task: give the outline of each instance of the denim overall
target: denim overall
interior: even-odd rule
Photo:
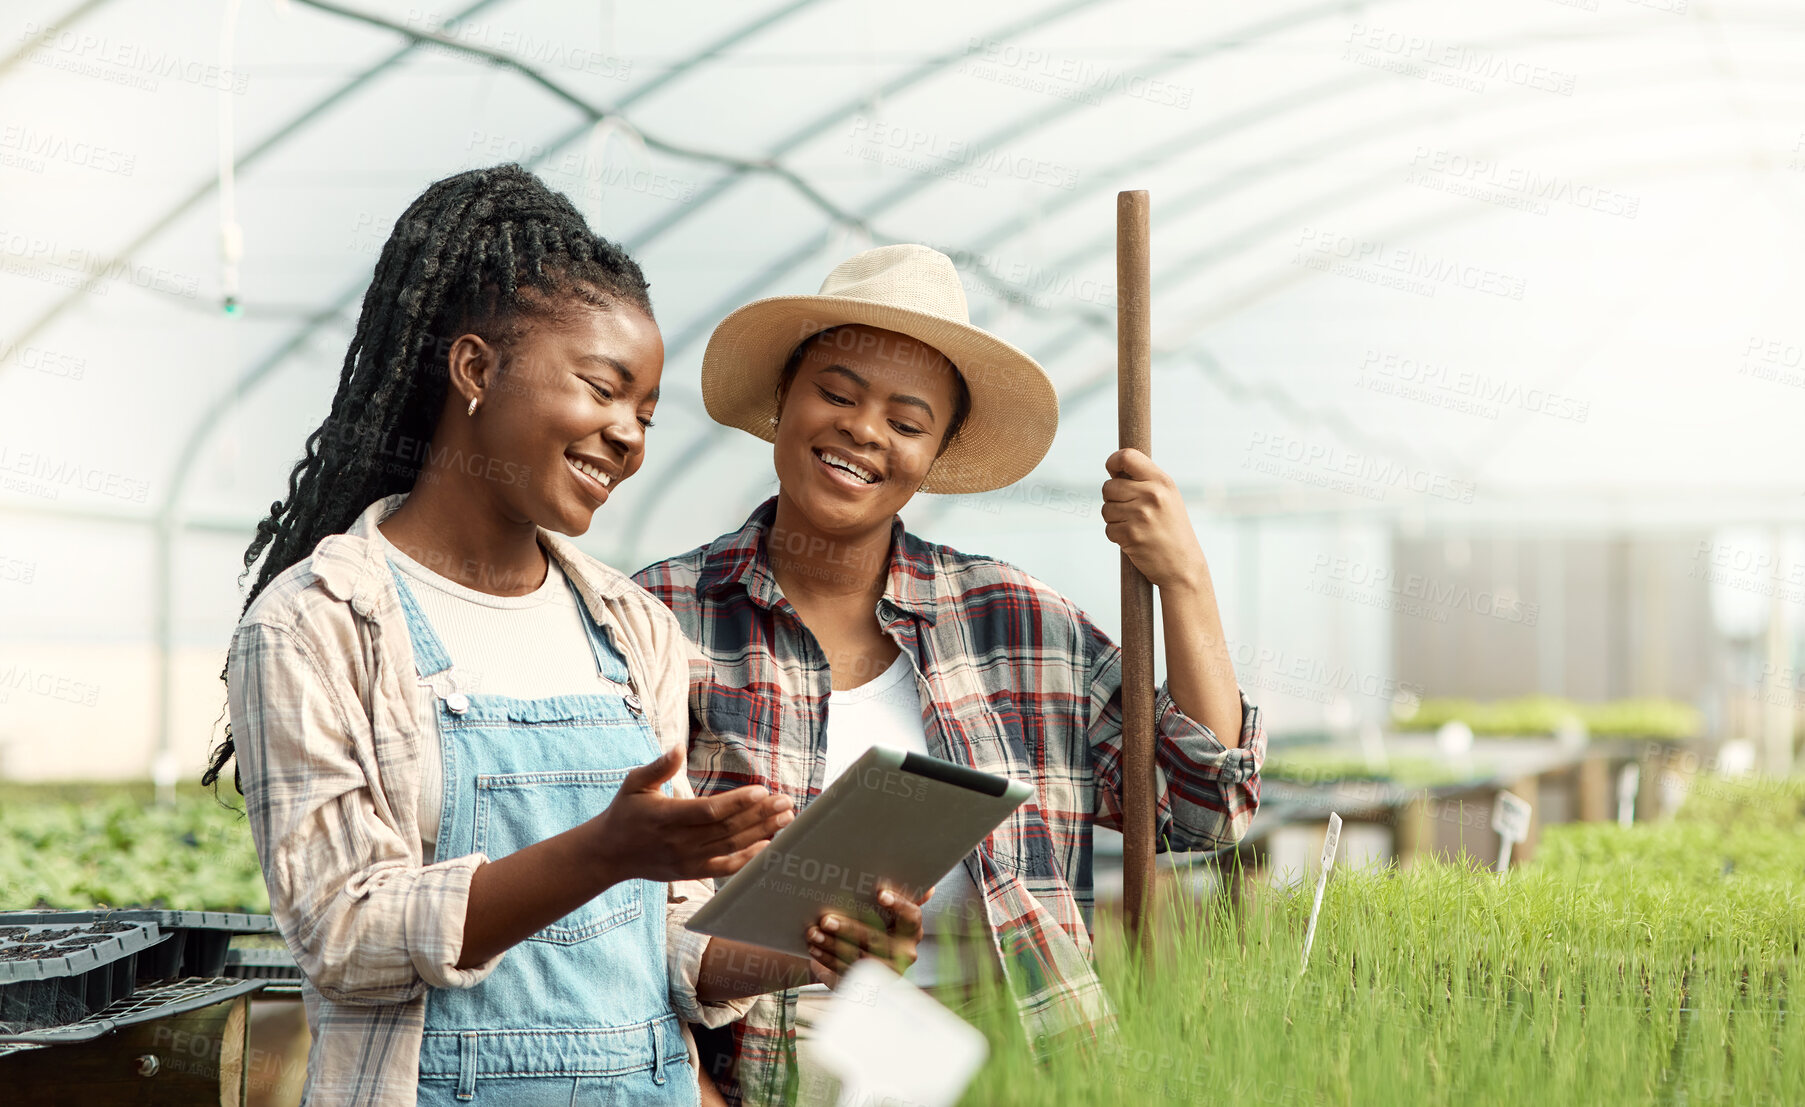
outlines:
[[[653,1107],[694,1107],[698,1102],[697,1082],[669,996],[665,934],[666,886],[638,878],[622,882],[508,950],[491,974],[472,988],[428,990],[417,1102],[423,1105],[489,1104],[495,1107],[589,1104],[644,1104]],[[636,695],[612,690],[528,699],[457,692],[435,695],[444,769],[444,799],[436,853],[443,858],[481,851],[493,860],[570,829],[604,810],[630,769],[655,759],[661,751]],[[392,565],[421,678],[452,670],[452,663],[401,575]],[[631,684],[624,658],[597,626],[578,593],[578,607],[601,675],[621,687]]]

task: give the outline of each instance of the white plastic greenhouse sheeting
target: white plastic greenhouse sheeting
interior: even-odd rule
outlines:
[[[1113,193],[1140,186],[1154,195],[1156,454],[1193,497],[1235,635],[1340,663],[1385,656],[1384,617],[1299,594],[1323,550],[1384,552],[1385,528],[1488,519],[1576,526],[1611,517],[1799,517],[1792,466],[1805,386],[1798,213],[1805,180],[1805,15],[1774,5],[1615,1],[1236,5],[1171,2],[650,4],[345,0],[345,8],[508,56],[569,94],[565,99],[523,73],[299,0],[175,5],[148,0],[9,0],[0,19],[0,492],[0,664],[98,677],[98,708],[24,690],[0,708],[0,771],[53,775],[37,737],[47,730],[130,733],[122,774],[141,773],[156,570],[149,518],[175,520],[172,614],[181,730],[191,737],[218,712],[218,654],[236,616],[236,558],[331,396],[361,288],[395,215],[433,178],[505,159],[533,165],[643,261],[669,348],[663,400],[645,471],[599,517],[584,544],[629,569],[727,530],[771,487],[764,445],[706,420],[695,391],[701,344],[720,315],[755,296],[812,290],[832,263],[869,243],[917,240],[959,253],[975,318],[1041,357],[1065,396],[1058,443],[1030,482],[994,496],[917,503],[908,519],[926,536],[1024,563],[1114,625],[1115,561],[1093,512],[1101,461],[1113,446]],[[222,313],[218,178],[222,100],[230,105],[244,251],[238,315]],[[235,63],[220,74],[221,17],[236,6]],[[598,129],[572,98],[626,121]],[[794,178],[736,166],[773,160]],[[96,642],[137,660],[97,661]]]

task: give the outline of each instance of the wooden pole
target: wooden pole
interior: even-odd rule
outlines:
[[[1124,553],[1121,557],[1123,760],[1124,910],[1129,932],[1144,950],[1152,938],[1143,925],[1151,890],[1154,853],[1155,803],[1154,734],[1154,604],[1151,584]],[[1118,192],[1117,217],[1118,361],[1118,445],[1151,455],[1150,199],[1146,190]]]

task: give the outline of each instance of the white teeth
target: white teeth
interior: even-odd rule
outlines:
[[[819,456],[829,465],[853,474],[866,483],[874,483],[877,479],[875,474],[841,457],[820,452]]]
[[[612,479],[610,475],[591,464],[576,458],[567,455],[567,459],[573,467],[584,473],[593,477],[605,488],[611,485]]]

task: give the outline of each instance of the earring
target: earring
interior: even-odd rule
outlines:
[[[472,397],[467,408],[467,415],[474,416],[476,410],[479,403],[480,397]]]
[[[779,423],[779,417],[773,413],[768,419],[769,424],[772,428],[776,428]]]

